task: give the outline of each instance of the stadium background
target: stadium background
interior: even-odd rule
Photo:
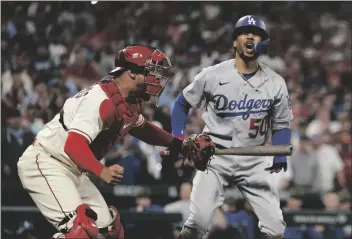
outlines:
[[[170,132],[170,114],[176,97],[202,68],[232,57],[232,44],[231,33],[235,22],[243,15],[254,14],[262,16],[267,24],[271,37],[271,43],[268,54],[259,59],[284,77],[289,88],[295,119],[292,126],[292,141],[296,151],[291,158],[288,172],[276,175],[277,182],[288,227],[285,238],[351,238],[351,228],[351,177],[351,40],[352,4],[348,2],[233,2],[101,2],[93,5],[89,2],[14,2],[1,2],[1,164],[2,238],[49,238],[53,229],[33,207],[33,203],[19,182],[16,170],[17,159],[32,141],[36,134],[60,109],[67,98],[97,81],[113,68],[114,53],[128,43],[148,44],[160,48],[171,58],[173,66],[172,78],[161,98],[159,108],[146,103],[143,112],[144,116]],[[125,167],[124,183],[113,188],[94,178],[108,202],[123,210],[122,218],[127,230],[126,238],[173,238],[172,233],[178,229],[187,213],[190,184],[194,170],[188,166],[180,171],[180,162],[172,162],[158,155],[160,148],[150,146],[131,138],[127,138],[115,147],[103,161],[107,164],[118,163]],[[213,238],[258,238],[257,221],[250,209],[235,189],[228,189],[223,211],[218,211],[213,226]],[[186,128],[186,134],[199,133],[203,124],[199,110],[193,110]],[[182,213],[163,215],[163,211]],[[175,201],[179,202],[171,206],[166,204]],[[291,215],[302,212],[301,217]],[[321,219],[315,216],[322,212]]]

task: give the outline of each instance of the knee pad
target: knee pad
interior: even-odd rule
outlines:
[[[99,230],[95,222],[97,219],[97,215],[91,208],[84,204],[78,206],[76,210],[68,215],[59,223],[58,228],[60,232],[55,234],[52,238],[78,239],[98,239]]]
[[[112,206],[108,208],[112,217],[112,223],[108,226],[104,228],[100,228],[99,231],[100,233],[106,237],[106,239],[124,239],[124,229],[121,223],[120,219],[120,215],[118,211],[115,207]]]

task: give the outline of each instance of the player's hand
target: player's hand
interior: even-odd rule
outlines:
[[[100,177],[104,182],[109,184],[112,183],[112,184],[116,184],[122,181],[124,172],[124,168],[121,166],[116,164],[109,167],[105,167],[102,171]]]
[[[159,154],[161,155],[159,156],[168,156],[172,161],[176,161],[181,158],[183,158],[183,157],[181,153],[182,149],[183,137],[174,137],[171,144],[167,150],[161,150]]]
[[[286,173],[287,169],[287,157],[285,156],[275,156],[273,160],[273,165],[271,167],[265,168],[265,171],[270,171],[271,175],[273,173],[279,173],[283,168]]]

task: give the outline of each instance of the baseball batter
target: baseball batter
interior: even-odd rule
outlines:
[[[150,47],[138,45],[131,45],[118,52],[115,62],[116,69],[110,72],[110,76],[89,88],[82,91],[66,101],[61,112],[52,119],[38,134],[35,141],[24,153],[18,163],[19,176],[23,186],[28,192],[42,213],[52,225],[56,227],[59,232],[55,234],[54,238],[98,238],[120,239],[124,238],[124,232],[117,209],[113,207],[109,209],[103,197],[87,176],[85,172],[90,172],[98,176],[107,183],[118,183],[123,178],[123,168],[118,165],[106,167],[98,161],[128,133],[150,144],[169,147],[178,152],[182,147],[182,141],[144,119],[141,113],[141,101],[159,97],[166,83],[167,79],[164,75],[171,65],[169,59],[160,51]]]
[[[284,79],[266,66],[258,62],[258,56],[263,53],[269,41],[269,37],[264,23],[258,16],[244,16],[236,23],[233,35],[235,54],[235,58],[204,69],[196,76],[194,81],[184,89],[176,101],[172,114],[173,135],[182,136],[187,119],[188,112],[191,107],[199,107],[204,100],[205,106],[203,117],[206,125],[202,133],[209,135],[218,148],[254,146],[266,144],[272,133],[272,144],[290,144],[290,122],[293,118],[287,89]],[[190,214],[179,237],[183,239],[190,238],[195,239],[202,238],[208,229],[216,209],[223,204],[224,196],[224,187],[236,185],[250,204],[259,219],[259,228],[265,238],[276,239],[283,238],[285,227],[278,194],[274,184],[274,174],[287,169],[287,160],[285,156],[273,157],[235,156],[215,156],[208,166],[208,171],[197,171],[193,183],[194,187],[191,196]]]

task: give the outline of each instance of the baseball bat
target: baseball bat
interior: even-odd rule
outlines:
[[[288,156],[292,155],[293,148],[292,145],[266,145],[264,146],[258,146],[238,147],[234,147],[226,149],[220,149],[216,148],[215,151],[215,155],[237,155],[258,156]]]
[[[292,155],[293,148],[292,145],[266,145],[264,146],[257,146],[239,147],[235,147],[224,149],[215,148],[215,155],[237,155],[258,156],[288,156]],[[160,153],[161,157],[169,154],[169,151],[163,149]]]

